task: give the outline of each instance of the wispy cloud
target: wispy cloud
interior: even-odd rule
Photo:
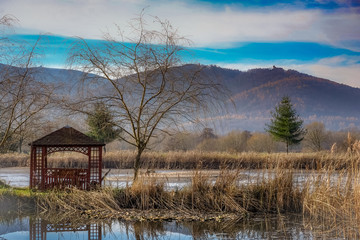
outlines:
[[[147,7],[146,14],[169,20],[184,35],[193,41],[196,53],[200,62],[219,65],[243,70],[255,67],[265,67],[275,65],[294,69],[360,88],[358,77],[360,73],[359,57],[360,51],[360,2],[349,0],[293,0],[289,1],[271,0],[245,1],[225,0],[176,0],[172,1],[162,0],[61,0],[0,0],[0,15],[11,14],[19,19],[21,32],[29,34],[48,33],[66,36],[79,36],[90,39],[100,39],[104,31],[115,32],[114,23],[118,24],[126,33],[128,21],[138,15],[142,9]],[[66,44],[52,40],[52,47],[60,50],[53,49],[49,56],[49,65],[61,66],[59,59],[63,61]],[[147,22],[151,25],[152,21]]]
[[[337,46],[347,47],[347,42],[360,41],[360,29],[357,25],[360,21],[359,8],[353,7],[336,9],[330,12],[317,8],[278,8],[277,5],[264,8],[257,8],[241,7],[241,5],[225,4],[220,8],[215,8],[211,5],[195,1],[186,1],[140,0],[133,1],[127,0],[110,1],[90,0],[69,0],[65,1],[49,0],[4,0],[0,3],[3,10],[2,14],[10,13],[18,17],[24,30],[32,30],[70,36],[80,36],[88,38],[100,38],[103,31],[112,31],[114,22],[125,28],[126,23],[140,12],[142,8],[149,6],[146,13],[168,19],[182,32],[192,40],[196,46],[216,46],[246,41],[260,41],[264,42],[275,41],[307,41],[327,43]],[[354,48],[354,44],[348,47]]]

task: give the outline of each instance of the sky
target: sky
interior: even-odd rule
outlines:
[[[191,40],[191,49],[194,53],[195,61],[204,64],[212,64],[227,68],[243,70],[255,68],[269,68],[273,65],[287,69],[292,69],[319,77],[326,78],[341,83],[360,88],[360,1],[336,0],[290,0],[286,1],[274,0],[254,0],[250,1],[218,0],[105,0],[0,0],[0,16],[9,14],[17,18],[18,22],[12,32],[12,38],[34,42],[39,34],[48,35],[43,43],[46,47],[43,54],[42,65],[47,67],[66,68],[66,54],[74,37],[81,37],[95,42],[101,42],[104,32],[115,32],[115,24],[126,31],[126,27],[130,20],[136,17],[144,8],[147,15],[169,20],[173,26],[177,28],[180,34]]]

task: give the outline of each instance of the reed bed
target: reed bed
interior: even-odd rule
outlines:
[[[128,220],[194,220],[201,221],[212,220],[219,221],[243,219],[254,214],[276,214],[280,215],[292,213],[304,215],[304,226],[319,234],[325,231],[334,232],[337,237],[360,238],[360,182],[359,159],[354,158],[352,163],[348,163],[351,167],[339,170],[333,165],[326,165],[323,169],[313,170],[313,177],[308,178],[304,184],[300,185],[294,184],[293,178],[294,168],[283,168],[280,162],[273,168],[265,169],[259,172],[258,181],[251,184],[240,184],[238,180],[239,176],[239,169],[224,168],[215,179],[202,171],[194,171],[191,184],[181,189],[171,190],[166,190],[166,182],[162,182],[152,176],[143,175],[134,183],[123,188],[105,188],[90,192],[73,189],[63,192],[54,191],[44,195],[37,201],[43,212],[52,213],[69,213],[98,218],[116,218]]]
[[[266,153],[246,152],[235,154],[220,152],[204,152],[198,151],[176,152],[157,152],[149,151],[142,154],[142,168],[149,169],[219,169],[226,168],[235,169],[239,168],[244,169],[265,169],[277,167],[299,169],[322,169],[331,166],[336,170],[346,169],[351,167],[355,159],[359,158],[359,154],[341,153],[331,154],[330,152],[308,153]],[[103,157],[103,168],[129,169],[133,168],[136,154],[134,151],[118,151],[116,152],[107,152]],[[57,153],[49,155],[48,161],[49,167],[87,167],[87,160],[86,156],[78,153]],[[29,166],[29,155],[25,154],[0,154],[0,167],[24,167]]]
[[[74,188],[63,191],[53,191],[42,193],[30,193],[36,199],[38,210],[47,215],[82,216],[89,218],[116,218],[128,220],[167,220],[171,219],[204,221],[209,220],[222,221],[226,219],[242,219],[253,214],[275,214],[279,215],[293,213],[302,214],[304,218],[304,225],[314,231],[334,231],[339,237],[352,238],[360,238],[360,157],[356,155],[332,155],[327,153],[313,154],[263,154],[247,153],[235,155],[216,153],[200,153],[196,152],[182,153],[149,153],[144,155],[149,160],[148,167],[154,167],[162,161],[167,169],[172,164],[179,166],[187,166],[184,162],[190,161],[195,168],[190,184],[182,189],[166,190],[166,180],[159,181],[153,174],[142,174],[137,181],[123,188],[103,188],[92,191],[81,191]],[[240,183],[239,179],[245,162],[252,162],[255,158],[258,163],[249,166],[262,166],[256,182],[246,184]],[[215,178],[198,169],[203,169],[204,165],[199,163],[207,162],[213,163],[222,158],[222,163],[207,165],[212,167],[216,166],[221,169],[220,174]],[[311,177],[307,178],[301,185],[294,183],[294,174],[299,167],[311,170]],[[106,157],[120,157],[132,162],[132,152],[107,153]],[[237,164],[226,164],[233,161]]]
[[[8,167],[24,167],[29,166],[30,160],[30,156],[29,154],[11,153],[2,153],[4,154],[0,154],[0,166],[1,168]]]

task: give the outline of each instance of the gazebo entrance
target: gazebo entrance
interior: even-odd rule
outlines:
[[[102,168],[102,149],[105,144],[97,141],[74,129],[74,128],[66,126],[39,139],[29,144],[31,147],[30,172],[30,188],[36,188],[42,190],[56,188],[63,188],[75,186],[80,189],[89,189],[94,186],[101,186]],[[88,168],[48,168],[48,155],[60,151],[72,151],[82,153],[88,157]]]

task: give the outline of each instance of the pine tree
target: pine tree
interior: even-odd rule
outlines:
[[[294,145],[298,144],[302,141],[304,137],[305,131],[302,126],[304,122],[300,118],[293,106],[289,97],[285,95],[277,107],[275,107],[275,112],[271,112],[272,118],[271,123],[266,125],[267,127],[266,131],[270,133],[275,139],[275,140],[280,141],[286,143],[286,150],[288,154],[288,149],[290,145]]]
[[[121,132],[121,128],[117,127],[113,122],[113,116],[110,110],[104,103],[100,102],[95,104],[92,112],[88,114],[87,119],[87,124],[89,125],[90,131],[86,134],[100,142],[108,143],[114,140],[118,137]]]

